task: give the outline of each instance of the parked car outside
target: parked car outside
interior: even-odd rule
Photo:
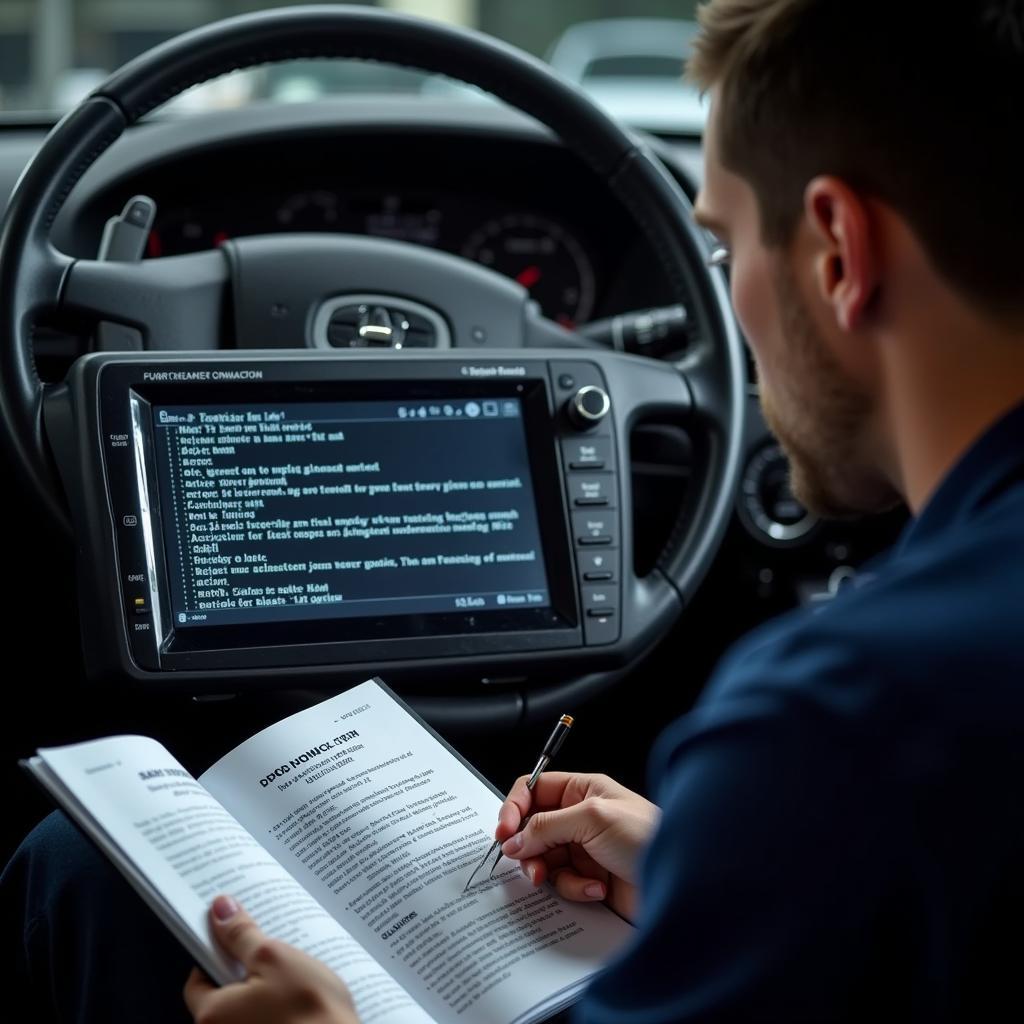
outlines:
[[[613,116],[634,127],[657,132],[676,134],[701,134],[707,117],[707,100],[683,78],[685,64],[698,28],[695,22],[678,19],[642,18],[614,18],[579,22],[570,27],[557,39],[546,59],[558,72],[578,86]]]

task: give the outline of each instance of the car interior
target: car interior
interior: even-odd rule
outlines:
[[[819,522],[788,491],[786,458],[760,415],[755,369],[730,306],[728,272],[690,213],[702,172],[699,131],[646,130],[619,120],[542,60],[486,33],[377,6],[333,6],[254,11],[196,27],[132,58],[66,111],[4,117],[0,126],[0,194],[7,205],[0,247],[0,366],[8,578],[8,700],[0,731],[5,787],[4,861],[51,805],[17,764],[40,747],[129,731],[157,737],[195,773],[262,726],[378,674],[502,791],[523,772],[562,713],[576,719],[560,766],[605,773],[644,793],[647,755],[663,726],[692,707],[728,645],[772,617],[828,599],[894,540],[906,517],[900,510],[869,520]],[[360,90],[174,113],[165,103],[229,71],[286,67],[301,58],[317,69],[368,63],[446,77],[419,91]]]

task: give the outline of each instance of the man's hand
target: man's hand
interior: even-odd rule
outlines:
[[[631,921],[637,912],[636,871],[640,853],[651,839],[660,817],[657,806],[606,776],[552,772],[541,775],[532,793],[526,787],[528,776],[519,777],[501,808],[495,838],[504,841],[502,849],[507,857],[520,861],[522,869],[534,885],[551,880],[558,892],[567,899],[592,902],[605,899],[612,908]],[[530,814],[524,831],[517,832],[522,821]]]
[[[210,915],[212,933],[223,949],[246,968],[247,977],[241,982],[217,988],[197,967],[191,972],[184,990],[185,1001],[197,1024],[360,1024],[350,994],[342,981],[321,962],[288,945],[266,937],[253,920],[230,897],[220,896],[213,903]]]

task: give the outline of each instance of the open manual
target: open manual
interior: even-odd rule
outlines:
[[[501,796],[377,680],[371,680],[285,719],[240,744],[195,781],[160,743],[140,736],[121,736],[42,750],[25,765],[124,874],[211,977],[222,984],[238,978],[240,969],[212,944],[206,919],[212,897],[224,892],[238,899],[266,933],[322,959],[348,983],[363,1024],[464,1021],[468,1023],[540,1021],[574,1000],[586,982],[628,938],[633,929],[603,905],[566,903],[546,885],[534,890],[512,861],[502,860],[494,879],[462,892],[470,874],[492,840]]]

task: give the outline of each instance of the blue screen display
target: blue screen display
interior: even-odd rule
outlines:
[[[546,608],[550,602],[520,398],[453,398],[422,403],[396,400],[154,406],[153,420],[164,545],[169,569],[172,618],[177,629],[267,622]]]

